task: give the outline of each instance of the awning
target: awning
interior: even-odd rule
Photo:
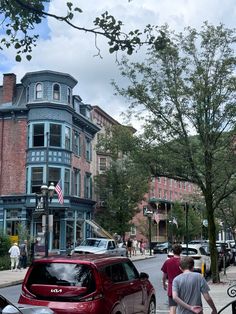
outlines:
[[[101,237],[104,237],[113,239],[113,237],[110,233],[105,230],[98,224],[95,221],[91,220],[85,220],[85,222],[89,224],[92,227],[95,234]]]

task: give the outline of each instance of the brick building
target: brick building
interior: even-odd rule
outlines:
[[[19,222],[30,231],[30,236],[34,237],[43,232],[42,215],[35,212],[35,195],[41,193],[41,187],[44,182],[48,185],[52,182],[56,185],[58,181],[62,179],[62,187],[64,194],[64,203],[60,204],[56,196],[54,196],[50,205],[50,209],[53,215],[53,228],[50,232],[49,250],[65,251],[68,241],[75,242],[79,239],[84,238],[90,234],[90,228],[84,221],[91,218],[95,204],[92,193],[92,173],[91,169],[92,155],[92,144],[95,134],[101,129],[92,122],[91,115],[92,106],[83,103],[79,95],[73,95],[73,89],[78,81],[68,74],[45,70],[26,73],[19,84],[16,84],[16,74],[4,74],[3,84],[0,88],[0,229],[10,235],[16,235]]]

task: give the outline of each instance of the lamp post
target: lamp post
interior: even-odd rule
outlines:
[[[43,199],[44,208],[45,212],[45,257],[48,257],[49,243],[49,202],[51,203],[54,193],[55,190],[54,183],[51,182],[49,187],[45,184],[44,183],[41,187],[41,191]]]
[[[152,255],[151,244],[151,221],[153,214],[153,212],[149,210],[146,211],[146,216],[148,217],[149,227],[149,246],[150,256]]]

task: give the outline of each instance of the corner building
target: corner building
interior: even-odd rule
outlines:
[[[73,244],[89,236],[91,231],[90,226],[84,221],[92,218],[95,203],[92,193],[93,189],[92,184],[93,180],[91,171],[93,138],[100,128],[91,121],[91,106],[83,103],[79,95],[73,95],[73,89],[78,82],[69,74],[46,70],[26,73],[19,84],[16,83],[16,75],[12,73],[3,75],[3,84],[0,88],[0,230],[12,236],[17,235],[19,223],[29,231],[31,238],[43,233],[42,214],[35,211],[36,203],[36,194],[41,194],[41,186],[46,183],[48,187],[52,181],[55,186],[61,178],[64,197],[64,204],[59,204],[56,192],[49,206],[50,211],[53,216],[53,226],[50,231],[49,242],[49,251],[57,250],[62,253],[66,251],[66,247],[69,242]]]

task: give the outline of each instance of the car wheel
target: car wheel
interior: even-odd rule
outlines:
[[[156,304],[154,299],[152,298],[149,304],[148,313],[149,314],[156,314]]]

